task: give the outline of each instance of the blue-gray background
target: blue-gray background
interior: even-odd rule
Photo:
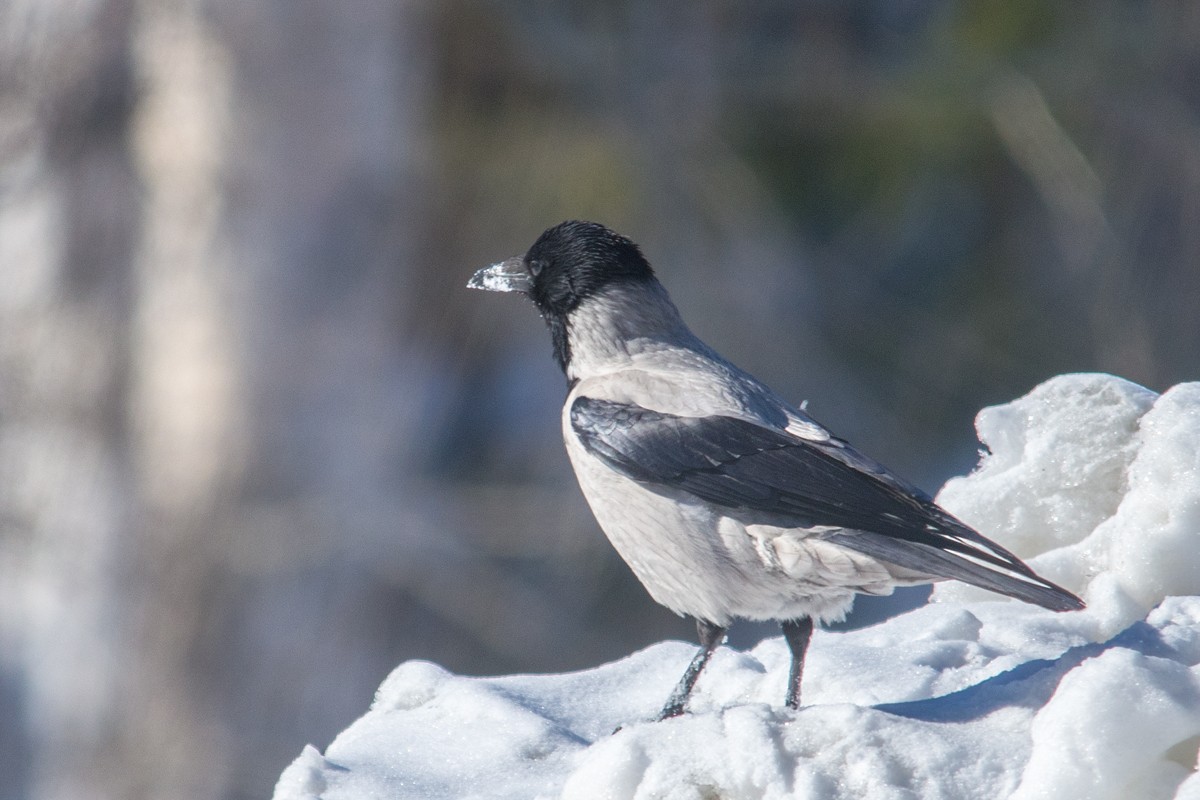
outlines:
[[[365,709],[378,682],[402,659],[429,658],[459,672],[557,671],[591,666],[665,637],[691,637],[690,626],[649,602],[588,517],[560,445],[557,413],[564,391],[541,323],[525,301],[465,290],[473,269],[524,250],[542,229],[565,218],[595,218],[638,240],[697,333],[870,453],[931,491],[975,462],[972,414],[1062,371],[1107,370],[1158,389],[1196,376],[1200,297],[1200,10],[1192,3],[891,0],[719,3],[238,0],[9,0],[0,18],[0,798],[260,798],[307,741],[321,746]]]

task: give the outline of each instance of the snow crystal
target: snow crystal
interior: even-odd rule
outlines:
[[[375,798],[508,798],[736,800],[946,798],[1113,798],[1200,800],[1200,419],[1200,384],[1179,385],[1160,396],[1109,375],[1068,375],[1050,380],[1012,403],[981,411],[976,426],[988,451],[973,474],[947,483],[938,500],[962,518],[1031,561],[1036,570],[1085,596],[1089,609],[1060,615],[954,583],[938,585],[934,603],[872,627],[843,633],[816,631],[808,656],[801,710],[782,708],[789,656],[782,639],[768,639],[747,653],[721,647],[699,682],[689,714],[663,722],[650,722],[694,652],[694,645],[666,642],[593,670],[563,675],[463,678],[427,662],[402,663],[382,685],[370,710],[321,753],[309,746],[278,780],[276,800]]]

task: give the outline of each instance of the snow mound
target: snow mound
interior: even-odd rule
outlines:
[[[950,480],[937,498],[939,503],[985,535],[1009,547],[1043,575],[1077,592],[1088,602],[1093,640],[1107,639],[1145,615],[1166,597],[1200,595],[1200,383],[1180,384],[1159,396],[1137,385],[1106,375],[1067,375],[1051,379],[1013,403],[984,409],[977,418],[978,437],[989,449],[972,475]],[[933,595],[937,602],[988,598],[988,593],[960,583],[939,584]]]
[[[1060,615],[955,584],[938,586],[935,603],[866,629],[844,633],[816,632],[810,649],[801,710],[781,709],[789,656],[781,638],[766,640],[748,653],[721,647],[698,684],[689,715],[664,722],[650,722],[695,651],[693,645],[661,643],[611,664],[575,674],[484,678],[459,677],[425,661],[401,664],[381,686],[369,712],[340,735],[323,755],[310,746],[284,772],[276,786],[276,800],[375,798],[745,799],[1046,798],[1200,800],[1200,505],[1200,384],[1179,385],[1160,396],[1109,375],[1071,375],[1054,378],[1015,402],[981,411],[976,426],[989,451],[972,475],[949,482],[938,499],[956,514],[1030,560],[1038,571],[1085,596],[1088,610]]]

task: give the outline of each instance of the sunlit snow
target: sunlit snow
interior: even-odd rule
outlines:
[[[976,426],[988,453],[971,475],[950,481],[938,497],[946,507],[1031,562],[1038,572],[1082,595],[1090,606],[1083,612],[1057,614],[958,584],[940,584],[929,605],[863,630],[814,635],[805,674],[803,709],[781,709],[789,657],[781,638],[767,640],[747,653],[721,648],[698,684],[689,715],[664,722],[650,722],[694,652],[694,645],[669,641],[588,671],[571,674],[468,679],[426,662],[403,663],[383,683],[370,710],[321,753],[309,746],[278,780],[276,800],[373,798],[766,799],[774,798],[1071,799],[1200,800],[1200,595],[1200,383],[1178,385],[1160,396],[1109,375],[1066,375],[1048,381],[1018,401],[981,411]]]

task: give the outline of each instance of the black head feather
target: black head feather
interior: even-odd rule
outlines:
[[[635,243],[600,224],[581,221],[566,221],[546,230],[529,249],[524,258],[533,280],[530,296],[543,314],[565,316],[586,299],[611,284],[624,281],[644,281],[653,278],[653,272]]]
[[[651,268],[635,243],[600,224],[581,221],[566,221],[546,230],[530,248],[523,259],[532,281],[529,295],[550,327],[556,359],[565,372],[570,357],[567,324],[568,316],[582,302],[614,284],[652,281],[654,277]]]

